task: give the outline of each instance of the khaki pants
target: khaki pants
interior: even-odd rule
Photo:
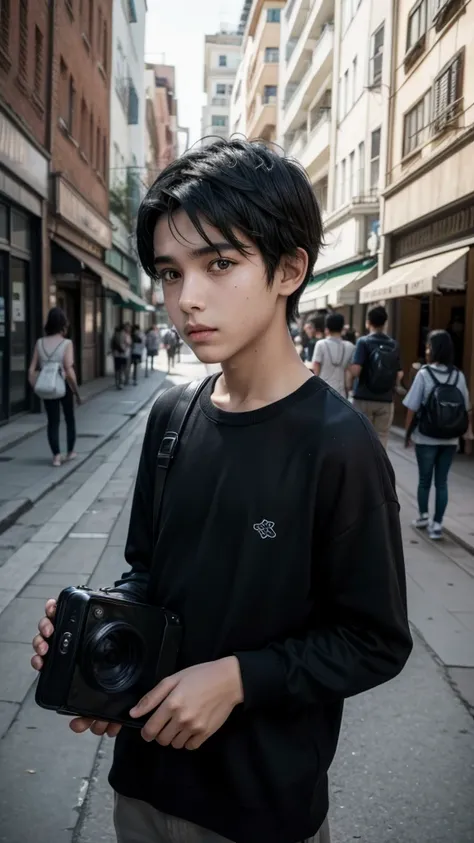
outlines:
[[[159,812],[145,802],[122,796],[115,793],[114,822],[118,843],[231,843],[227,839],[194,824]],[[318,834],[310,840],[301,843],[330,843],[329,826],[327,819]]]
[[[381,443],[387,449],[389,431],[393,421],[394,411],[394,404],[392,403],[355,399],[353,405],[357,410],[365,415],[373,425]]]

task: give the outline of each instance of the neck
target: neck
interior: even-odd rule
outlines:
[[[384,327],[380,327],[378,328],[370,326],[370,333],[373,334],[380,333],[384,333]]]
[[[342,335],[339,333],[334,333],[330,332],[329,334],[329,338],[337,339],[341,339]]]
[[[222,409],[233,412],[254,410],[279,400],[297,389],[313,375],[301,361],[291,338],[283,315],[281,320],[276,319],[264,334],[259,336],[249,345],[233,357],[222,364],[223,375],[217,381],[213,397],[214,402]]]

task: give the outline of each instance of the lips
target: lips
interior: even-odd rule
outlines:
[[[188,325],[185,330],[187,336],[192,340],[196,341],[201,340],[205,340],[211,337],[217,330],[204,325],[198,324],[196,325]]]

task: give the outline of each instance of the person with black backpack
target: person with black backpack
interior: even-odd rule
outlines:
[[[371,421],[383,446],[387,449],[388,437],[394,414],[393,394],[395,390],[402,390],[401,384],[403,376],[398,343],[384,331],[389,317],[383,306],[376,306],[369,311],[367,321],[368,335],[360,338],[357,342],[351,369],[352,375],[358,381],[354,394],[354,406]]]
[[[429,334],[426,352],[428,362],[418,372],[404,403],[408,410],[406,421],[406,448],[415,443],[419,474],[418,493],[419,516],[413,523],[419,529],[427,529],[430,539],[437,540],[442,539],[442,523],[448,500],[448,474],[461,436],[472,437],[472,414],[468,391],[464,374],[453,365],[454,347],[449,333],[444,330],[435,330]],[[436,494],[434,518],[431,522],[429,516],[429,497],[434,472]]]

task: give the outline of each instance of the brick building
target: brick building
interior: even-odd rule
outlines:
[[[0,424],[16,413],[31,408],[33,399],[27,384],[26,370],[34,342],[40,329],[45,305],[41,296],[41,279],[48,274],[48,256],[46,223],[48,187],[48,150],[50,146],[49,104],[50,4],[47,0],[2,0],[0,7]]]
[[[52,95],[51,114],[52,136],[50,231],[51,243],[51,263],[50,298],[66,311],[70,324],[71,337],[75,345],[79,379],[84,382],[104,373],[105,343],[103,324],[104,299],[109,288],[112,292],[118,282],[104,264],[105,251],[111,247],[111,228],[108,216],[108,167],[110,127],[112,0],[59,0],[55,6],[54,34],[52,60]]]

